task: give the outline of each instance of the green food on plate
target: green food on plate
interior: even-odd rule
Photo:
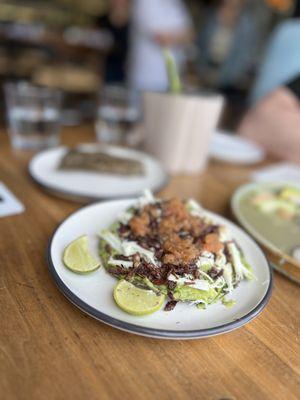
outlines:
[[[294,256],[293,252],[295,248],[298,248],[300,243],[300,189],[291,185],[273,184],[257,184],[257,186],[247,192],[240,198],[238,206],[238,211],[247,225],[263,239],[267,245],[271,245],[281,251]]]
[[[177,198],[167,200],[155,198],[149,191],[144,196],[138,199],[134,205],[120,213],[112,224],[99,232],[99,254],[106,271],[118,280],[112,294],[116,303],[121,309],[129,314],[137,316],[149,315],[159,310],[164,306],[164,310],[170,312],[179,303],[185,303],[204,310],[212,304],[220,303],[227,307],[234,305],[234,300],[227,301],[225,296],[234,292],[236,287],[243,281],[252,281],[255,277],[245,255],[227,227],[219,224],[209,218],[199,204],[193,200],[183,201]],[[99,263],[89,254],[86,235],[69,244],[65,251],[64,258],[65,265],[75,272],[88,272],[98,267]]]
[[[146,290],[166,297],[167,303],[164,310],[170,311],[179,303],[189,303],[201,309],[206,308],[211,304],[221,302],[224,296],[234,291],[235,287],[242,281],[251,280],[255,278],[251,268],[240,248],[233,239],[228,229],[224,226],[218,225],[205,216],[200,205],[193,200],[183,201],[176,199],[165,200],[157,199],[148,193],[145,197],[139,199],[135,205],[122,213],[111,226],[100,232],[99,253],[105,269],[119,280],[126,281],[137,288]]]

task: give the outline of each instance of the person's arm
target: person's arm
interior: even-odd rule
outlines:
[[[300,163],[300,106],[298,98],[294,95],[288,87],[281,87],[264,98],[247,113],[239,128],[239,133],[244,136],[256,142],[266,149],[267,152],[283,159],[289,160],[293,162]]]

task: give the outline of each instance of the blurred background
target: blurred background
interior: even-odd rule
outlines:
[[[160,13],[170,15],[161,1],[152,0],[157,4],[156,16],[147,10],[146,0],[47,0],[0,1],[0,77],[1,91],[6,81],[26,80],[39,85],[58,88],[64,92],[63,113],[63,124],[75,125],[95,118],[97,99],[100,88],[107,84],[115,83],[128,84],[139,90],[164,90],[164,84],[159,65],[147,65],[147,54],[152,52],[151,44],[142,42],[143,29],[154,26],[153,21],[160,18]],[[173,16],[173,26],[185,27],[176,38],[175,29],[172,36],[159,31],[153,39],[163,45],[173,45],[184,48],[178,58],[183,85],[186,91],[212,90],[223,93],[226,98],[226,106],[221,123],[224,129],[235,129],[247,109],[252,91],[259,73],[269,39],[276,28],[285,21],[298,15],[299,2],[291,0],[226,0],[220,1],[186,0],[178,3]],[[4,97],[1,96],[1,118],[4,123]],[[149,75],[155,76],[152,80],[146,81]],[[151,54],[151,60],[155,59],[155,55]]]

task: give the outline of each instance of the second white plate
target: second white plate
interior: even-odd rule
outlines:
[[[159,162],[154,158],[142,152],[125,148],[113,146],[109,146],[105,147],[110,154],[117,156],[136,160],[142,163],[145,172],[143,176],[125,176],[86,171],[67,171],[59,170],[58,167],[62,158],[66,153],[68,149],[64,146],[43,151],[32,158],[29,165],[29,172],[34,181],[45,189],[58,196],[78,201],[90,201],[101,199],[120,198],[138,196],[146,188],[156,193],[168,183],[168,176],[165,170]],[[97,149],[98,144],[81,144],[79,148],[88,149]]]
[[[242,164],[240,165],[254,164],[262,161],[265,157],[265,153],[263,149],[255,143],[249,140],[237,135],[231,134],[228,132],[219,130],[214,133],[212,140],[210,151],[210,156],[217,160],[234,164]]]

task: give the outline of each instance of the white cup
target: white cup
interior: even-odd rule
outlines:
[[[212,135],[218,123],[224,102],[224,98],[220,95],[216,94],[210,95],[175,95],[159,93],[147,92],[144,95],[145,150],[160,160],[170,173],[198,173],[204,170],[206,166],[208,157],[209,147]]]

